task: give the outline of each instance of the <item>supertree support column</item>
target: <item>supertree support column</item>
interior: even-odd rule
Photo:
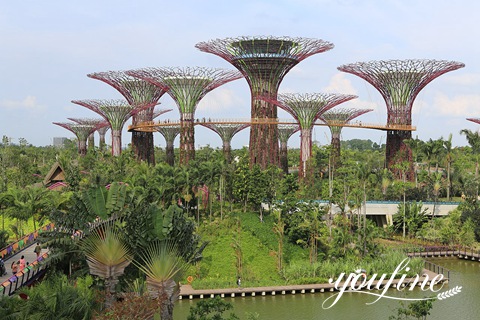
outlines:
[[[250,126],[250,124],[225,124],[203,123],[199,124],[210,129],[216,133],[221,137],[223,146],[223,152],[227,163],[231,163],[231,141],[234,135],[246,128]]]
[[[72,132],[76,135],[78,142],[78,153],[82,156],[86,155],[87,151],[87,140],[90,134],[92,134],[96,129],[95,125],[72,123],[67,123],[53,122],[53,124],[60,126]]]
[[[280,167],[284,172],[284,173],[288,174],[289,165],[288,162],[288,141],[291,136],[295,133],[299,131],[300,129],[299,125],[291,124],[293,125],[286,125],[282,124],[278,126],[278,137],[280,144],[279,153],[279,157]]]
[[[251,165],[257,164],[265,169],[269,164],[278,165],[278,130],[275,122],[277,118],[277,109],[275,105],[259,98],[266,95],[273,100],[277,99],[278,88],[285,75],[302,60],[314,54],[324,52],[333,48],[333,44],[323,40],[303,38],[277,37],[269,36],[265,37],[245,37],[217,39],[206,42],[200,42],[196,46],[199,50],[217,55],[235,66],[245,77],[250,87],[251,93],[251,119],[267,119],[259,123],[251,123],[249,148]]]
[[[332,146],[331,154],[332,164],[334,169],[339,160],[341,155],[340,138],[343,125],[348,124],[352,120],[360,116],[373,110],[374,109],[357,109],[339,108],[335,108],[324,113],[318,118],[323,122],[329,127],[331,134],[331,148]]]
[[[72,103],[80,105],[89,109],[99,114],[109,123],[112,133],[112,156],[119,156],[121,153],[121,138],[123,126],[132,115],[151,106],[148,104],[141,106],[134,107],[126,101],[122,100],[95,100],[73,100]]]
[[[127,74],[123,71],[109,71],[87,74],[88,77],[102,81],[110,85],[120,92],[128,102],[134,107],[142,106],[147,104],[151,106],[133,115],[131,124],[135,125],[142,122],[153,121],[153,110],[158,101],[165,92],[165,90],[146,81],[135,78]],[[138,161],[145,161],[152,165],[155,163],[154,152],[154,143],[153,132],[132,131],[132,139],[131,141],[132,149]]]
[[[96,127],[96,131],[97,131],[102,128],[107,127],[108,130],[108,122],[103,119],[85,118],[67,118],[67,119],[72,121],[78,123],[78,124],[93,125]],[[92,149],[93,150],[95,145],[94,138],[94,132],[93,132],[89,135],[88,140],[88,149]],[[104,139],[103,142],[105,142]]]
[[[298,121],[300,127],[301,143],[301,148],[299,168],[299,178],[304,178],[306,174],[306,162],[311,158],[312,140],[312,129],[316,120],[324,113],[337,105],[355,98],[358,96],[352,95],[329,93],[298,94],[292,93],[288,93],[286,94],[278,94],[278,97],[276,101],[268,97],[261,97],[261,98],[277,105],[292,115],[294,119]]]
[[[174,166],[174,158],[175,160],[174,151],[174,141],[177,135],[180,134],[181,128],[182,127],[173,125],[171,126],[163,126],[157,127],[157,131],[162,134],[165,139],[166,143],[166,161],[170,166]]]
[[[414,100],[422,89],[433,80],[443,74],[464,67],[463,63],[453,61],[437,60],[414,59],[412,60],[396,60],[361,62],[339,66],[338,70],[356,75],[367,81],[378,90],[385,100],[387,109],[387,126],[397,127],[402,126],[409,127],[412,123],[411,114]],[[409,164],[406,173],[406,178],[411,181],[414,179],[414,173],[412,155],[412,150],[403,142],[407,139],[411,139],[411,131],[403,130],[387,130],[386,155],[386,159],[387,167],[399,178],[402,171],[398,169],[400,164],[406,160]]]
[[[241,78],[243,76],[238,72],[233,70],[213,69],[199,67],[191,68],[188,67],[184,68],[151,68],[128,71],[126,72],[130,75],[149,82],[165,90],[177,104],[180,114],[180,123],[181,127],[180,138],[180,165],[187,165],[190,159],[194,159],[195,155],[194,134],[194,116],[197,106],[200,101],[207,93],[225,83]]]
[[[105,137],[106,133],[110,128],[110,125],[107,121],[107,125],[103,127],[97,129],[97,131],[99,134],[99,150],[102,151],[105,149],[105,145],[106,145],[105,141]]]

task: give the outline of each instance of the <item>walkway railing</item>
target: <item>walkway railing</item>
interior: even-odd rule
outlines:
[[[22,271],[18,272],[0,285],[0,295],[6,295],[10,296],[18,289],[32,281],[37,279],[40,276],[44,274],[46,268],[46,264],[42,262],[48,257],[48,253],[45,253],[39,257],[25,268]]]
[[[5,260],[16,254],[35,242],[39,235],[43,232],[52,230],[53,226],[53,222],[23,237],[19,240],[15,242],[0,250],[0,257]]]
[[[424,260],[424,268],[437,274],[442,274],[444,277],[444,279],[450,279],[450,270],[442,266],[436,264],[429,261]]]

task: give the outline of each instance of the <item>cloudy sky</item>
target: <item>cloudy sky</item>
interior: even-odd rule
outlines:
[[[458,134],[461,129],[477,130],[480,126],[464,119],[468,117],[480,117],[480,2],[469,0],[370,0],[249,0],[235,1],[221,0],[185,1],[143,0],[76,0],[24,0],[0,2],[0,134],[13,138],[15,144],[20,137],[37,146],[51,144],[54,136],[74,137],[70,132],[51,123],[67,121],[67,117],[98,117],[95,113],[70,102],[79,99],[111,99],[122,98],[117,91],[105,83],[87,77],[87,73],[148,67],[192,67],[197,66],[233,69],[231,65],[217,56],[199,51],[195,46],[198,42],[219,38],[243,36],[284,36],[322,39],[334,43],[335,49],[306,58],[287,74],[280,87],[280,92],[296,92],[300,93],[333,92],[355,94],[360,97],[341,106],[351,108],[373,108],[374,112],[361,116],[360,121],[385,124],[386,120],[385,103],[379,93],[367,82],[353,75],[337,71],[339,65],[361,61],[399,59],[424,59],[451,60],[465,63],[466,67],[440,76],[425,87],[416,99],[413,109],[413,123],[418,129],[413,135],[425,140],[446,137],[452,132],[454,145],[466,145],[465,137]],[[248,118],[250,114],[250,92],[245,80],[241,79],[222,86],[208,94],[197,107],[196,118]],[[343,139],[362,138],[385,143],[385,132],[362,129],[344,128]],[[204,127],[196,129],[196,145],[222,146],[220,138]],[[165,94],[159,107],[175,109],[159,119],[179,119],[178,109],[169,96]],[[328,127],[315,127],[314,139],[325,145],[330,139]],[[232,144],[235,149],[248,144],[248,128],[233,138]],[[163,137],[156,133],[155,145],[165,146]],[[299,146],[298,135],[291,138],[290,145]],[[130,142],[130,134],[124,132],[123,144]],[[280,118],[292,118],[282,110]]]

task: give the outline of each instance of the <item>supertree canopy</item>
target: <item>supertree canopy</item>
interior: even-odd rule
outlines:
[[[374,109],[360,109],[340,108],[336,108],[328,111],[320,115],[319,119],[323,122],[329,127],[331,134],[332,160],[334,168],[340,157],[341,153],[340,144],[340,137],[342,129],[344,124],[348,124],[352,120],[360,116],[373,110]]]
[[[180,164],[184,165],[188,164],[189,160],[194,158],[195,154],[194,143],[194,116],[197,106],[200,101],[207,93],[225,83],[241,78],[243,76],[238,72],[233,70],[215,69],[198,67],[194,68],[165,68],[150,68],[127,71],[129,75],[149,82],[165,90],[177,104],[181,117],[180,122],[181,126],[180,139]]]
[[[285,94],[279,94],[276,101],[267,97],[262,98],[277,105],[292,115],[294,119],[298,121],[300,128],[301,137],[299,175],[302,178],[306,176],[306,162],[311,158],[312,140],[312,129],[316,120],[324,113],[337,105],[358,97],[353,95],[330,93],[297,94],[295,93],[287,93]]]
[[[234,135],[246,128],[250,126],[250,124],[229,124],[201,123],[201,125],[210,129],[215,132],[221,137],[222,141],[224,155],[227,162],[230,163],[231,161],[231,141]]]
[[[150,107],[150,105],[139,106],[135,107],[124,100],[96,100],[92,99],[90,100],[73,100],[72,103],[80,105],[93,111],[102,116],[109,124],[112,131],[112,155],[117,156],[121,155],[121,138],[123,126],[132,115],[146,108]]]
[[[288,140],[292,135],[300,130],[300,126],[296,124],[278,124],[278,138],[280,143],[279,156],[280,168],[285,172],[283,173],[288,173],[289,164],[288,163]]]
[[[361,62],[339,66],[339,70],[359,76],[375,87],[380,93],[385,100],[388,114],[387,119],[387,125],[398,128],[402,126],[410,127],[412,123],[411,114],[414,100],[422,89],[432,80],[445,73],[464,67],[463,63],[453,61],[437,60],[414,59],[412,60],[396,60]],[[407,130],[387,130],[386,159],[387,166],[398,175],[400,171],[395,168],[405,161],[409,162],[409,167],[406,173],[409,180],[413,179],[413,172],[412,151],[403,141],[411,138],[411,131]]]
[[[268,37],[245,37],[217,39],[206,42],[200,42],[196,46],[199,50],[217,55],[235,66],[245,77],[250,87],[252,97],[251,112],[252,119],[272,119],[271,123],[265,121],[258,123],[251,123],[249,148],[250,156],[250,165],[259,164],[263,169],[271,164],[278,165],[278,130],[275,122],[277,118],[277,109],[275,105],[258,97],[266,95],[273,100],[277,99],[278,88],[285,75],[298,63],[311,55],[327,51],[333,48],[333,44],[319,39],[280,37],[266,36]]]
[[[174,164],[174,141],[176,137],[180,132],[180,126],[178,125],[173,125],[171,126],[162,126],[156,127],[157,131],[162,134],[165,139],[166,143],[166,162],[171,166],[175,165]]]
[[[467,118],[466,120],[479,124],[480,124],[480,118]]]
[[[107,128],[105,131],[109,129],[109,123],[102,118],[103,119],[93,118],[67,118],[67,119],[79,124],[89,125],[93,125],[96,126],[96,131],[98,131],[106,127]],[[93,149],[95,144],[94,139],[94,132],[92,132],[88,138],[88,147],[89,149]],[[100,135],[100,148],[102,144],[102,135]],[[105,134],[103,134],[103,144],[105,144]]]
[[[132,116],[132,124],[134,125],[143,122],[154,120],[153,114],[155,105],[165,92],[165,90],[146,81],[135,78],[127,74],[123,71],[109,71],[87,74],[88,77],[102,81],[110,85],[120,92],[133,107],[143,106],[147,104],[151,106],[137,113]],[[154,141],[152,132],[132,131],[132,149],[137,159],[142,161],[146,161],[151,164],[155,163],[154,152]]]
[[[60,126],[72,132],[76,135],[78,142],[78,150],[79,154],[83,156],[87,153],[86,143],[88,138],[97,128],[95,125],[91,124],[68,123],[53,122],[53,124]]]

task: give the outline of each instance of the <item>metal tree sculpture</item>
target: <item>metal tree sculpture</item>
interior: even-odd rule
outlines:
[[[316,120],[324,113],[337,105],[358,97],[354,95],[327,93],[299,94],[288,93],[286,94],[279,94],[277,100],[266,97],[261,98],[277,105],[292,115],[294,119],[298,121],[300,127],[301,141],[301,147],[299,169],[299,177],[302,178],[306,176],[306,162],[310,159],[312,146],[312,129]]]
[[[87,140],[90,135],[97,129],[95,125],[90,124],[68,123],[53,122],[53,124],[60,126],[72,132],[76,135],[78,142],[78,153],[83,156],[87,153]]]
[[[234,135],[246,128],[250,126],[250,124],[225,124],[205,123],[201,123],[201,125],[210,129],[215,132],[221,137],[223,145],[223,152],[227,163],[231,163],[231,141]]]
[[[105,132],[109,127],[109,123],[103,119],[85,118],[67,118],[67,119],[79,124],[89,125],[93,125],[96,126],[96,131],[98,131],[106,127]],[[88,147],[89,149],[93,149],[95,145],[94,138],[94,132],[92,132],[88,138]],[[102,146],[102,137],[100,134],[100,149]],[[103,145],[105,142],[105,134],[103,134]]]
[[[91,110],[102,116],[109,124],[112,131],[112,156],[119,156],[121,153],[121,138],[123,126],[132,115],[146,108],[150,107],[150,105],[139,106],[137,107],[133,106],[124,100],[95,100],[73,100],[72,103],[78,104]]]
[[[157,131],[162,134],[165,139],[166,143],[166,162],[171,166],[175,165],[174,164],[174,141],[176,137],[180,132],[181,131],[181,127],[177,125],[174,125],[170,126],[160,126],[156,128]]]
[[[290,125],[286,125],[282,124],[283,125],[278,125],[278,137],[280,144],[279,154],[280,168],[285,172],[283,173],[288,173],[289,164],[288,163],[288,140],[292,135],[300,130],[300,126],[295,124]]]
[[[479,124],[480,124],[480,118],[466,118],[466,120]]]
[[[400,125],[411,126],[412,122],[411,115],[414,100],[422,89],[429,83],[436,78],[445,73],[464,67],[463,63],[453,61],[437,60],[415,59],[411,60],[396,60],[361,62],[339,66],[338,70],[357,75],[371,84],[379,91],[386,103],[387,111],[387,125]],[[403,141],[411,138],[411,131],[395,130],[387,130],[386,155],[386,162],[389,169],[393,171],[399,176],[400,174],[399,170],[394,168],[404,161],[408,161],[409,167],[406,171],[407,179],[412,180],[414,176],[413,171],[412,151]]]
[[[197,106],[200,101],[207,93],[225,83],[241,78],[242,76],[239,72],[232,70],[214,69],[198,67],[194,68],[185,67],[187,68],[149,68],[137,70],[127,71],[129,75],[145,80],[165,90],[177,104],[181,117],[180,122],[181,126],[180,139],[180,164],[184,165],[188,164],[189,160],[194,158],[195,154],[194,143],[194,116]]]
[[[320,115],[319,119],[329,126],[331,134],[331,145],[332,149],[331,154],[332,164],[334,168],[340,157],[341,153],[340,144],[340,137],[343,125],[348,123],[352,120],[360,116],[373,110],[374,109],[355,109],[339,108],[335,108],[324,113]]]
[[[133,115],[132,120],[133,125],[143,122],[154,120],[153,114],[155,105],[165,92],[165,90],[146,81],[135,78],[127,74],[123,71],[109,71],[87,74],[88,77],[102,81],[110,85],[120,92],[133,107],[143,106],[149,104],[149,107]],[[138,160],[146,161],[150,164],[155,164],[154,151],[154,145],[153,132],[149,132],[133,131],[131,144],[133,152]]]
[[[259,98],[266,95],[275,101],[280,84],[286,74],[298,63],[311,55],[327,51],[334,47],[332,43],[317,39],[281,37],[267,37],[246,37],[219,39],[198,43],[196,46],[199,50],[217,55],[235,66],[245,77],[250,87],[252,97],[251,114],[252,119],[260,118],[277,120],[277,109],[275,105]],[[258,164],[264,169],[270,164],[278,165],[278,130],[276,124],[265,121],[265,123],[251,123],[249,148],[250,156],[250,165]]]

